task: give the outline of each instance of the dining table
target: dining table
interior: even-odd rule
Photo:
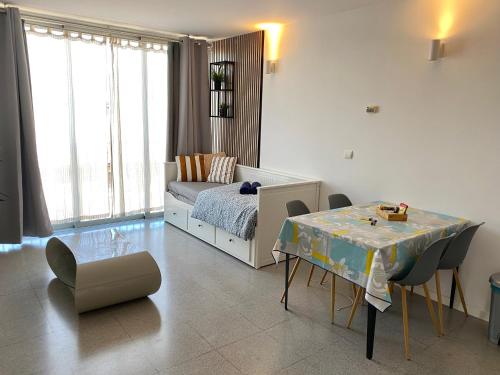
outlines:
[[[366,345],[366,357],[372,360],[373,354],[377,310],[384,313],[392,304],[389,282],[392,277],[406,274],[412,268],[419,256],[434,241],[458,232],[471,223],[467,219],[410,207],[407,211],[407,221],[389,221],[377,215],[377,209],[380,205],[395,206],[390,203],[377,201],[370,203],[323,211],[287,218],[283,223],[277,240],[273,249],[273,256],[277,262],[281,253],[285,253],[285,309],[288,309],[289,263],[291,255],[301,258],[312,264],[341,277],[365,289],[364,297],[368,305]]]

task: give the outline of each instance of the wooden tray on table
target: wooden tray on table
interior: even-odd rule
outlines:
[[[408,216],[407,214],[395,213],[391,211],[387,210],[382,210],[379,208],[377,208],[377,215],[389,221],[407,221]]]

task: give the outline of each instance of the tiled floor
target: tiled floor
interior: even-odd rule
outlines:
[[[311,287],[305,288],[305,280],[309,267],[303,265],[290,292],[290,309],[287,313],[279,302],[283,280],[283,265],[267,267],[257,271],[214,248],[160,221],[143,221],[118,225],[136,244],[150,250],[160,266],[163,278],[161,289],[152,297],[77,316],[73,310],[71,293],[55,279],[45,261],[43,240],[28,242],[21,247],[0,246],[0,374],[218,374],[381,374],[477,374],[500,373],[500,349],[487,341],[487,323],[473,318],[465,319],[462,313],[446,309],[446,337],[435,337],[423,299],[415,294],[410,301],[410,329],[412,361],[404,361],[399,296],[395,294],[395,304],[388,312],[378,315],[374,358],[371,362],[364,358],[366,308],[361,308],[350,331],[344,328],[347,310],[336,312],[336,325],[329,324],[329,286],[319,286],[320,272],[316,272]],[[342,280],[338,285],[337,305],[345,304],[351,289]]]

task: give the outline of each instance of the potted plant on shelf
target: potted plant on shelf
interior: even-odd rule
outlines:
[[[225,77],[224,72],[219,66],[218,70],[215,70],[211,72],[211,77],[214,83],[214,89],[217,90],[221,90],[222,84],[225,80]]]
[[[228,117],[228,113],[229,105],[223,102],[219,106],[219,117]]]

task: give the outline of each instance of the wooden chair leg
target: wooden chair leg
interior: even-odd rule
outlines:
[[[464,311],[466,317],[468,317],[468,313],[466,305],[463,291],[460,280],[459,275],[456,269],[457,268],[453,269],[453,273],[456,283],[457,288],[459,292],[459,294]]]
[[[350,328],[356,311],[358,305],[360,304],[362,296],[364,292],[364,288],[358,286],[356,296],[352,306],[350,314],[348,319],[347,326],[348,330]]]
[[[432,302],[427,285],[424,282],[423,287],[425,293],[425,297],[430,316],[437,333],[437,337],[438,335],[439,337],[441,332],[439,324],[436,318]]]
[[[307,287],[311,286],[310,285],[311,280],[312,278],[315,267],[314,265],[311,265],[311,269],[309,275],[307,283]]]
[[[299,257],[297,257],[297,259],[295,263],[291,273],[289,277],[288,283],[288,287],[290,287],[299,265],[302,259]],[[285,296],[285,291],[283,291],[280,302],[283,303]]]
[[[325,271],[323,276],[320,282],[320,285],[323,285],[326,277],[328,273],[328,271]]]
[[[415,295],[414,294],[414,288],[415,287],[411,286],[410,293],[411,296]]]
[[[402,306],[403,324],[404,344],[405,356],[407,360],[410,360],[409,339],[408,315],[407,300],[406,292],[406,288],[405,286],[401,286],[402,296]]]
[[[356,298],[357,293],[357,289],[356,284],[352,283],[351,283],[353,295],[353,298]]]
[[[332,271],[331,276],[331,300],[330,313],[331,321],[332,325],[334,323],[335,307],[335,290],[336,284],[335,286],[336,279],[335,275]]]
[[[389,282],[388,287],[389,292],[392,296],[394,288],[394,282],[390,281],[392,282]]]
[[[437,296],[438,312],[438,316],[440,332],[441,335],[445,335],[444,334],[443,313],[442,300],[439,271],[437,270],[435,274],[436,292]]]

